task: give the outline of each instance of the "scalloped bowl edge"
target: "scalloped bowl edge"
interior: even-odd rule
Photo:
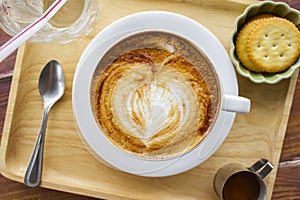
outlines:
[[[258,14],[263,13],[270,13],[281,17],[286,18],[293,22],[300,31],[300,12],[297,10],[289,7],[286,3],[280,2],[265,1],[257,4],[253,4],[247,7],[241,15],[237,17],[234,23],[234,29],[231,34],[230,41],[230,56],[231,60],[236,68],[237,72],[244,77],[249,78],[252,82],[257,83],[261,83],[274,84],[279,82],[284,79],[290,78],[294,73],[300,66],[300,57],[298,57],[297,61],[289,68],[283,72],[271,74],[265,73],[258,73],[252,72],[244,67],[242,65],[237,57],[235,53],[235,39],[237,36],[238,31],[248,19]]]

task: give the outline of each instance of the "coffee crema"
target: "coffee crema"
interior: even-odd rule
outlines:
[[[137,156],[149,159],[163,159],[181,155],[189,151],[201,142],[206,135],[211,124],[215,108],[212,110],[212,100],[209,88],[199,69],[188,60],[181,55],[169,49],[155,48],[140,48],[128,51],[115,58],[98,76],[94,96],[94,114],[102,131],[111,142],[124,151]]]

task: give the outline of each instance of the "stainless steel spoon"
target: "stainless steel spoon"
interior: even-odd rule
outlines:
[[[63,70],[60,64],[56,60],[52,60],[46,64],[41,73],[39,79],[38,88],[43,100],[44,104],[44,109],[43,118],[37,140],[30,160],[25,175],[24,180],[24,184],[30,187],[36,187],[40,185],[41,179],[42,170],[43,152],[44,147],[45,133],[47,122],[49,112],[51,108],[63,95],[65,88],[65,79]]]

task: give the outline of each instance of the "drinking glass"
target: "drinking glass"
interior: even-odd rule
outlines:
[[[95,22],[99,14],[99,7],[96,0],[68,0],[65,4],[49,21],[46,26],[45,26],[28,40],[30,42],[53,42],[66,43],[71,41],[78,37],[87,35],[92,31],[94,22]],[[45,11],[55,0],[0,0],[0,25],[1,29],[10,35],[13,36],[20,32],[32,23],[38,18],[42,16]]]

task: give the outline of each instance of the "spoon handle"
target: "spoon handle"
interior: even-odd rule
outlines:
[[[45,108],[44,109],[43,118],[40,130],[34,149],[30,160],[24,177],[24,184],[27,186],[32,187],[36,187],[40,185],[41,179],[42,170],[43,156],[44,142],[45,138],[45,134],[49,110]]]

